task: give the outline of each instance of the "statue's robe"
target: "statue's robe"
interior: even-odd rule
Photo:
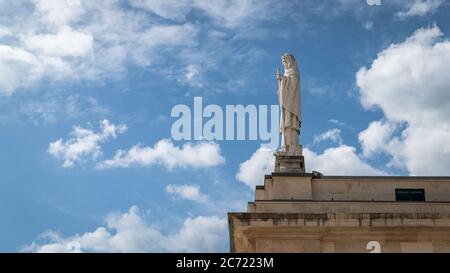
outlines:
[[[280,131],[283,132],[283,125],[285,130],[289,128],[299,131],[300,123],[301,120],[300,115],[300,78],[298,68],[294,67],[287,68],[281,80],[280,85],[279,92],[278,92],[281,108],[282,113],[280,123]]]

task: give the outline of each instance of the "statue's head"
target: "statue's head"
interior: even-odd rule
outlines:
[[[296,63],[295,57],[291,54],[290,53],[286,53],[281,56],[283,66],[285,70],[291,68],[295,67]]]

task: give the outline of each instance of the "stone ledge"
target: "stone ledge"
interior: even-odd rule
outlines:
[[[311,173],[303,173],[281,172],[272,172],[271,174],[265,175],[265,179],[270,179],[273,177],[312,177],[315,179],[324,179],[322,180],[330,179],[334,179],[338,180],[341,179],[345,180],[350,179],[358,179],[363,180],[367,179],[369,180],[376,179],[374,180],[380,179],[384,179],[407,180],[434,180],[439,181],[446,180],[450,181],[450,176],[330,176],[324,175],[320,177],[319,176],[315,176]]]
[[[287,221],[293,220],[322,221],[351,220],[365,221],[384,220],[436,220],[441,219],[446,220],[450,220],[450,214],[440,213],[228,213],[229,220],[237,220],[250,225],[250,221]],[[449,226],[450,228],[450,221]]]
[[[271,172],[273,173],[269,175],[265,175],[265,179],[272,179],[272,177],[313,177],[313,174],[311,173],[301,173],[283,172]]]
[[[379,203],[384,204],[389,203],[393,205],[402,205],[407,204],[405,205],[427,204],[450,204],[450,201],[393,201],[385,200],[387,201],[379,200],[381,201],[363,200],[321,200],[299,199],[273,199],[267,200],[263,199],[259,200],[260,199],[255,199],[255,201],[249,202],[254,204],[257,202],[272,203],[270,202],[277,203],[370,203],[375,204]]]

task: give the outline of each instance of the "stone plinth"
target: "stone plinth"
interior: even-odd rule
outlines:
[[[281,173],[305,173],[305,166],[304,157],[301,155],[288,155],[284,153],[279,153],[279,152],[274,154],[275,158],[275,167],[274,172]]]

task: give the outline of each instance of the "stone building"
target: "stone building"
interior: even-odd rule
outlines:
[[[232,252],[391,252],[450,252],[450,177],[396,177],[324,176],[317,172],[307,173],[284,169],[265,176],[264,185],[256,187],[254,202],[249,202],[247,212],[229,214],[230,247]]]
[[[237,213],[229,213],[230,252],[450,252],[450,177],[394,177],[324,176],[317,172],[305,173],[305,162],[297,136],[300,132],[301,121],[300,108],[300,75],[295,57],[291,54],[282,54],[282,61],[285,72],[283,76],[277,71],[279,102],[282,110],[280,131],[283,140],[281,149],[274,154],[275,160],[274,173],[265,176],[264,185],[255,187],[255,201],[248,204],[247,212]]]

